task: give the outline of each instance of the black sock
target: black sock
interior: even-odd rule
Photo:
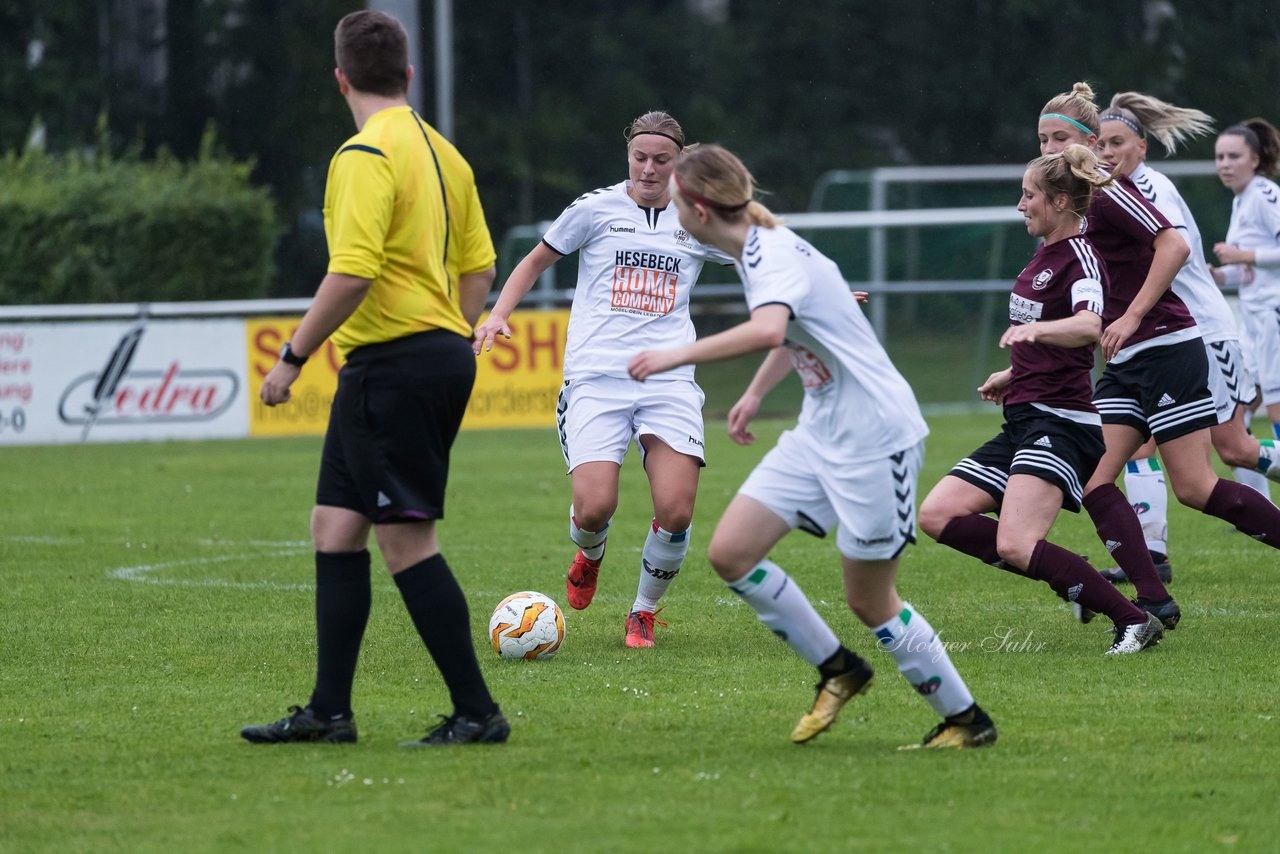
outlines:
[[[468,716],[485,717],[496,711],[497,707],[487,689],[476,658],[470,632],[468,607],[463,593],[443,556],[437,554],[398,573],[393,576],[415,626],[448,687],[456,712]]]
[[[356,552],[335,553],[315,552],[316,584],[317,668],[316,684],[309,705],[318,717],[351,716],[351,691],[361,643],[371,607],[370,568],[370,554],[366,549]]]
[[[821,678],[825,680],[847,673],[855,668],[860,663],[864,663],[858,655],[844,647],[840,646],[836,653],[820,664],[818,667]]]

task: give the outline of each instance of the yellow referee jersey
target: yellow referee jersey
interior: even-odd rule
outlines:
[[[384,109],[370,117],[361,131],[347,141],[332,158],[325,187],[324,222],[330,257],[328,271],[372,280],[372,286],[358,308],[331,337],[343,357],[358,347],[441,327],[469,337],[471,330],[458,305],[457,276],[487,269],[494,264],[495,254],[470,166],[452,145],[406,106]]]

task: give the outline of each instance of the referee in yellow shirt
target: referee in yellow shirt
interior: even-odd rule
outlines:
[[[505,742],[511,729],[487,689],[473,650],[466,599],[437,545],[435,523],[443,517],[449,454],[472,390],[476,362],[468,341],[493,280],[495,255],[470,167],[460,154],[407,104],[406,92],[414,70],[407,62],[407,35],[397,20],[381,12],[359,11],[342,18],[335,31],[336,80],[359,130],[331,159],[323,217],[330,254],[329,269],[297,331],[262,384],[261,399],[269,407],[287,402],[304,361],[330,337],[344,357],[325,439],[311,526],[316,555],[317,678],[308,704],[275,723],[243,728],[241,735],[255,744],[306,741],[353,742],[358,738],[351,706],[352,682],[371,603],[368,537],[371,528],[408,610],[451,695],[454,712],[413,746]]]

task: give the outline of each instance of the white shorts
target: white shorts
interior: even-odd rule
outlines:
[[[680,380],[638,382],[629,378],[592,375],[563,382],[557,405],[557,422],[561,447],[569,471],[586,462],[608,461],[621,465],[631,441],[635,441],[643,457],[644,451],[638,439],[644,435],[653,435],[678,452],[694,457],[705,464],[703,413],[704,393],[694,381]]]
[[[1239,342],[1234,340],[1204,342],[1209,363],[1208,384],[1213,399],[1219,425],[1232,419],[1238,405],[1251,407],[1257,398],[1256,381],[1245,365]]]
[[[1253,307],[1242,305],[1244,338],[1248,341],[1253,359],[1254,376],[1262,392],[1262,404],[1268,406],[1280,403],[1280,307],[1264,306]]]
[[[765,455],[738,492],[756,500],[795,528],[823,537],[838,523],[837,548],[844,557],[863,560],[886,560],[897,556],[908,543],[915,543],[915,487],[924,456],[924,442],[882,459],[835,468],[793,429],[782,433],[776,446]]]
[[[1257,375],[1257,367],[1249,337],[1245,329],[1243,319],[1243,312],[1238,295],[1226,295],[1226,300],[1236,321],[1237,329],[1241,331],[1241,336],[1238,341],[1245,370],[1249,372],[1250,377],[1256,385]]]

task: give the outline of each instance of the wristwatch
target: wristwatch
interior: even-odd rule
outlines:
[[[300,368],[307,362],[308,357],[297,354],[292,348],[290,342],[286,341],[282,346],[280,352],[279,357],[282,362]]]

